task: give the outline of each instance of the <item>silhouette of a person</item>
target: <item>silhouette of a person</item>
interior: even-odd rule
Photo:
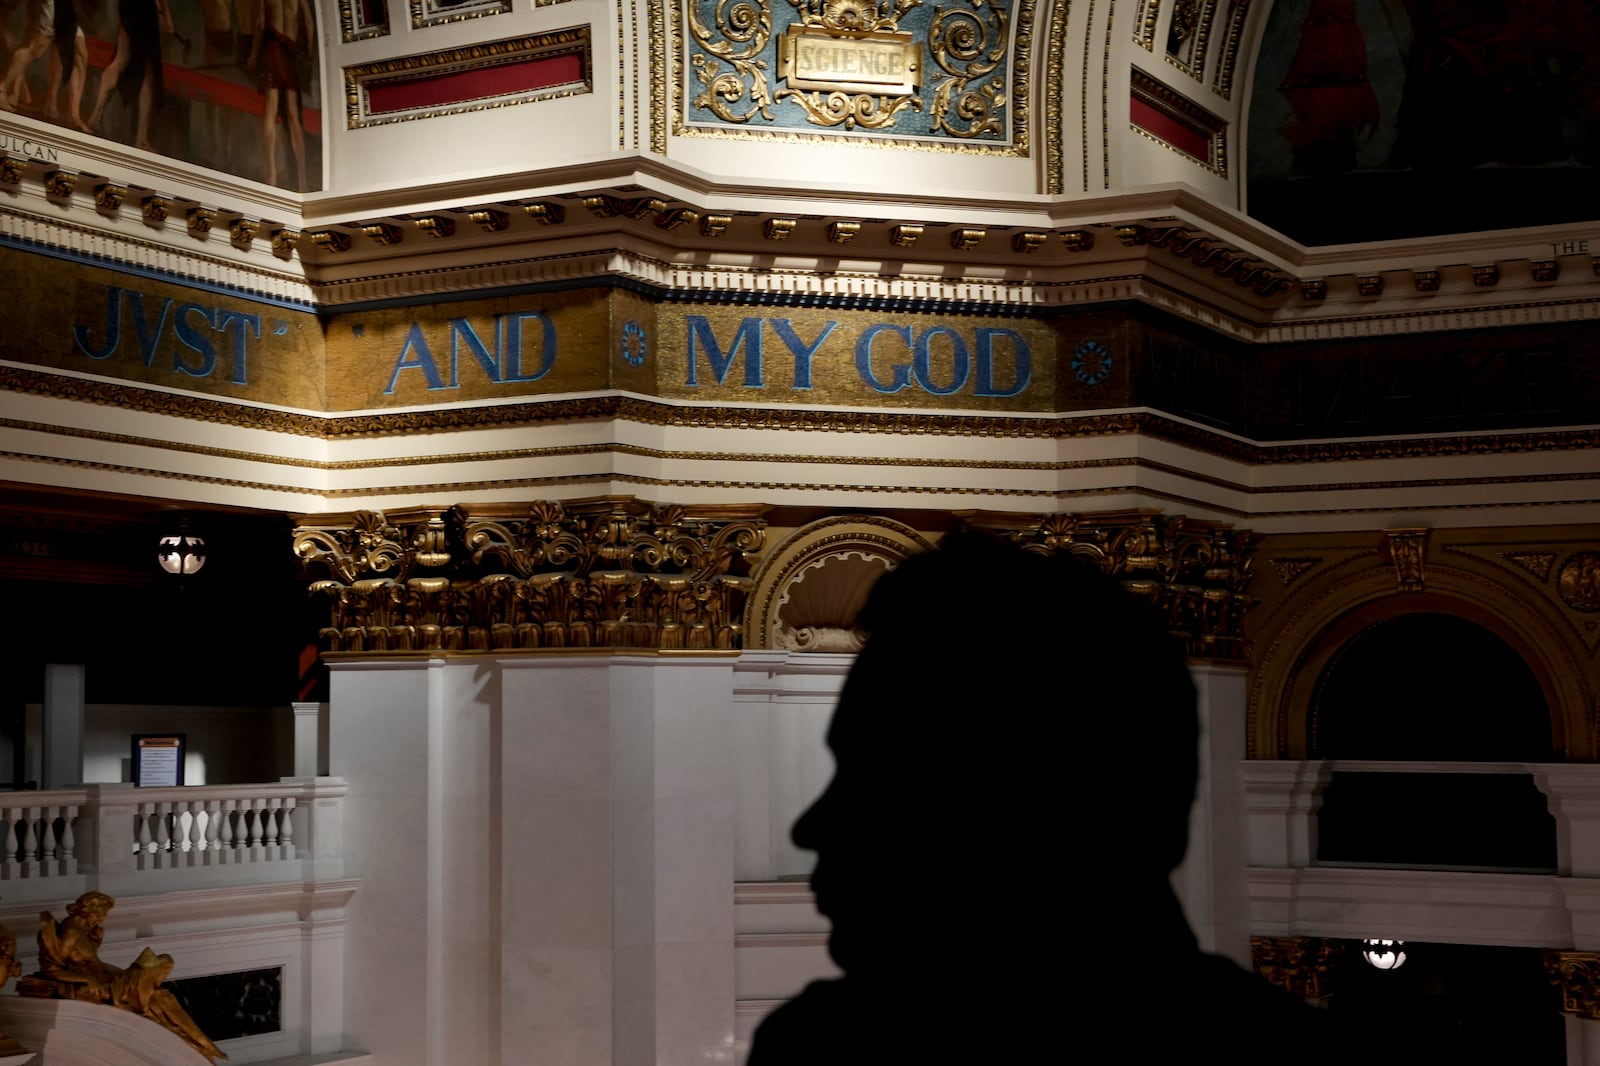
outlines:
[[[1012,1063],[1071,1060],[1075,1047],[1095,1061],[1146,1062],[1333,1061],[1326,1015],[1222,958],[1200,952],[1168,879],[1185,852],[1197,771],[1196,697],[1182,650],[1154,609],[1095,568],[1063,555],[1039,555],[986,535],[957,533],[878,580],[859,619],[868,636],[843,688],[827,737],[836,765],[832,782],[792,828],[795,844],[818,854],[811,880],[819,910],[832,921],[828,951],[845,976],[813,984],[769,1015],[755,1034],[748,1066],[852,1063]]]

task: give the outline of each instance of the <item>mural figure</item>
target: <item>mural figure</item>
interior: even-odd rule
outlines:
[[[1249,108],[1249,213],[1306,244],[1345,242],[1590,220],[1596,169],[1600,164],[1600,0],[1279,0],[1273,5],[1256,59],[1255,86]]]
[[[309,32],[314,25],[314,19],[306,0],[262,0],[261,21],[251,51],[249,68],[259,72],[261,89],[265,98],[263,145],[269,184],[277,184],[276,126],[281,102],[289,136],[289,146],[297,168],[298,188],[306,188],[305,150],[296,59],[300,49],[300,34]]]
[[[321,186],[321,112],[314,8],[303,0],[0,0],[0,108],[234,175],[306,192]]]
[[[52,122],[64,122],[84,132],[92,132],[81,113],[88,68],[87,40],[81,24],[79,5],[87,0],[55,0],[55,22],[54,51],[47,60],[48,77],[44,110],[45,117]],[[64,79],[67,92],[67,108],[64,116],[57,106]]]
[[[149,140],[149,127],[152,112],[163,96],[163,65],[161,57],[161,32],[176,35],[174,23],[164,0],[119,0],[118,9],[119,25],[114,58],[104,73],[89,124],[91,129],[99,130],[110,95],[115,89],[126,96],[135,96],[137,103],[137,123],[134,146],[149,151],[157,150]]]
[[[21,43],[9,51],[4,73],[0,78],[0,106],[10,107],[10,100],[18,95],[21,81],[28,67],[43,55],[50,46],[54,36],[54,0],[28,0],[23,21]]]
[[[1357,141],[1370,135],[1379,123],[1378,103],[1368,76],[1366,47],[1362,33],[1356,21],[1354,0],[1314,0],[1303,23],[1300,44],[1280,88],[1292,108],[1293,118],[1279,130],[1293,148],[1295,173],[1343,172],[1355,168]]]

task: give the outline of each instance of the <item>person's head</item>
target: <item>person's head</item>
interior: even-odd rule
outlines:
[[[852,975],[957,951],[1010,952],[1043,907],[1060,924],[1065,897],[1050,885],[1108,878],[1102,892],[1137,891],[1161,883],[1183,856],[1196,775],[1197,725],[1195,695],[1181,648],[1153,608],[1087,562],[1035,553],[983,534],[950,535],[937,550],[911,558],[877,582],[859,619],[868,637],[844,687],[827,736],[837,767],[827,790],[793,827],[794,843],[819,854],[812,880],[821,910],[832,920],[831,954]]]

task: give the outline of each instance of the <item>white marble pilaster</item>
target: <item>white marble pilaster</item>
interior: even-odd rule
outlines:
[[[318,702],[293,702],[291,706],[293,718],[294,777],[309,778],[326,773],[325,745],[327,732],[327,704]]]
[[[1572,763],[1558,764],[1548,763],[1531,765],[1537,785],[1546,797],[1548,809],[1557,822],[1557,871],[1565,877],[1600,877],[1600,765]]]
[[[1199,772],[1195,802],[1191,810],[1189,842],[1185,860],[1173,873],[1172,882],[1202,949],[1229,957],[1249,967],[1249,903],[1245,838],[1245,808],[1240,766],[1245,754],[1246,670],[1242,667],[1198,662],[1189,667],[1197,689],[1200,726]]]
[[[612,824],[612,735],[614,719],[609,656],[542,656],[504,660],[501,682],[497,840],[501,843],[492,889],[498,902],[500,945],[497,959],[499,1023],[505,1033],[497,1057],[480,1061],[516,1066],[531,1062],[558,1064],[613,1063],[613,915],[614,851],[625,848]]]
[[[1332,774],[1326,761],[1246,760],[1240,768],[1248,835],[1247,863],[1252,867],[1301,868],[1313,865],[1317,848],[1316,815],[1321,803],[1321,794]]]
[[[735,1041],[734,864],[737,781],[732,699],[733,659],[707,656],[619,660],[613,667],[613,807],[616,872],[614,890],[617,976],[615,1010],[617,1066],[731,1061]]]
[[[437,857],[437,821],[431,810],[438,801],[430,761],[439,693],[435,678],[444,668],[443,660],[333,662],[330,672],[330,768],[349,782],[344,808],[346,870],[362,881],[348,908],[344,994],[346,1041],[395,1066],[433,1066],[444,1063],[443,1004],[436,1002],[442,911],[437,892],[442,878]]]
[[[1600,1021],[1594,1021],[1567,1014],[1563,1016],[1565,1028],[1567,1059],[1567,1066],[1600,1066]]]
[[[45,668],[42,719],[42,788],[47,790],[64,788],[81,783],[83,779],[84,696],[86,668],[83,664],[48,664]]]
[[[794,847],[789,836],[794,822],[825,788],[833,773],[833,762],[825,743],[826,732],[853,656],[772,651],[744,652],[735,669],[735,701],[739,772],[738,881],[766,881],[809,876],[815,856]]]

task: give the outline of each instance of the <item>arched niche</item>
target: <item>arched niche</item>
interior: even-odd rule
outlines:
[[[1318,685],[1332,661],[1358,636],[1386,622],[1409,615],[1446,615],[1485,630],[1524,661],[1548,709],[1551,752],[1556,760],[1589,761],[1595,758],[1590,696],[1566,640],[1540,606],[1503,584],[1466,570],[1430,564],[1426,591],[1397,591],[1393,570],[1375,566],[1305,586],[1277,616],[1271,632],[1258,639],[1248,707],[1248,751],[1251,758],[1300,759],[1313,757],[1312,714],[1318,700]]]
[[[1308,711],[1307,738],[1311,757],[1336,759],[1548,762],[1552,756],[1551,719],[1543,688],[1525,659],[1504,640],[1480,624],[1454,613],[1410,611],[1382,619],[1348,638],[1333,653],[1315,681]]]
[[[877,516],[841,516],[821,520],[800,528],[780,543],[754,575],[755,589],[747,606],[746,647],[837,653],[859,651],[860,636],[855,627],[855,618],[877,578],[911,555],[931,549],[933,544],[907,525]]]

